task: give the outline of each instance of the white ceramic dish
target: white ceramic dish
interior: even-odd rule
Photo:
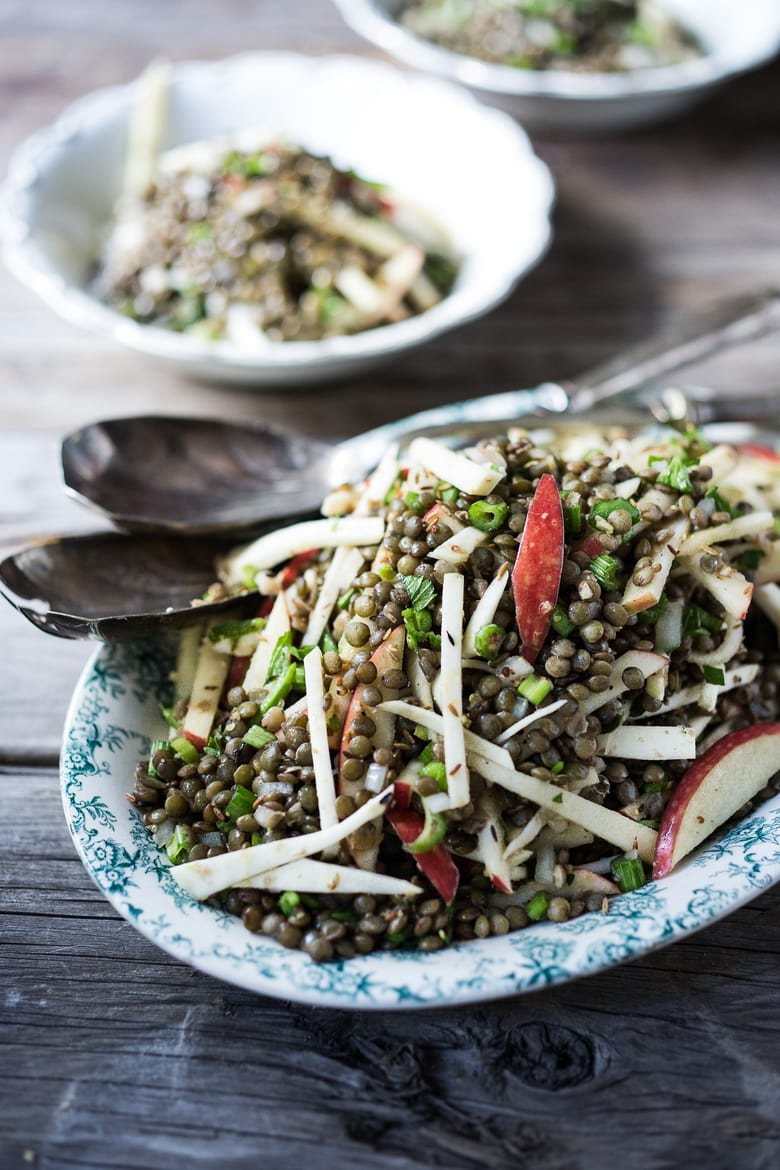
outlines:
[[[668,118],[693,105],[724,80],[767,61],[780,50],[780,4],[775,0],[665,0],[663,5],[699,38],[706,51],[702,57],[667,67],[637,70],[623,74],[576,73],[564,71],[527,71],[488,63],[451,52],[410,34],[395,19],[402,0],[334,0],[347,22],[360,34],[400,60],[419,69],[472,86],[513,113],[528,127],[564,132],[611,132]]]
[[[202,971],[252,991],[297,1002],[354,1009],[396,1009],[478,1002],[527,992],[591,974],[649,952],[697,930],[731,912],[780,879],[780,794],[677,868],[669,878],[612,900],[608,914],[590,913],[564,924],[544,923],[510,935],[458,944],[436,953],[389,951],[321,965],[262,936],[249,933],[237,918],[191,900],[171,877],[165,853],[157,848],[124,794],[131,788],[135,762],[147,754],[150,742],[164,732],[159,710],[173,658],[172,648],[160,642],[104,646],[96,652],[77,686],[67,720],[61,762],[63,800],[69,827],[82,861],[98,887],[123,917],[166,952]]]
[[[88,276],[120,187],[128,121],[135,91],[132,85],[99,90],[76,102],[52,125],[32,136],[13,156],[4,191],[4,259],[13,272],[69,321],[96,331],[191,376],[271,387],[306,383],[351,374],[387,360],[485,312],[500,302],[543,254],[549,242],[553,184],[547,168],[535,156],[525,134],[507,116],[483,106],[462,89],[442,81],[407,75],[386,64],[350,57],[309,58],[291,53],[256,53],[217,62],[184,62],[172,67],[168,117],[162,149],[258,124],[259,111],[270,131],[392,187],[430,212],[449,236],[463,263],[453,294],[424,314],[383,328],[317,342],[281,343],[250,351],[226,341],[210,342],[129,321],[100,304],[87,290]]]

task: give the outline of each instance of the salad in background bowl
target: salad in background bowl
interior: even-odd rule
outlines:
[[[143,82],[95,92],[75,103],[55,124],[33,136],[13,157],[4,191],[4,256],[11,269],[62,315],[189,375],[263,386],[287,386],[348,375],[390,359],[493,308],[542,256],[549,242],[553,187],[549,172],[533,152],[524,133],[505,115],[483,108],[470,95],[445,82],[403,74],[387,64],[347,57],[311,58],[289,53],[255,53],[217,62],[182,62],[169,67],[164,115],[152,109],[138,131],[137,106],[144,101]],[[269,137],[331,162],[340,171],[392,189],[395,203],[412,204],[445,241],[458,269],[450,291],[424,311],[409,313],[378,328],[308,340],[258,344],[247,320],[238,338],[217,339],[137,321],[102,302],[91,281],[118,202],[128,189],[128,159],[146,158],[148,165],[130,168],[130,195],[140,197],[153,181],[155,151],[233,137],[261,122]],[[357,275],[349,287],[364,302],[378,292]],[[195,207],[190,226],[204,233],[202,208]],[[185,299],[202,309],[200,290]],[[380,293],[393,283],[393,274],[384,273]],[[463,141],[469,142],[469,166],[463,167]],[[253,191],[260,176],[244,175]],[[164,127],[157,143],[154,127]]]
[[[481,0],[456,0],[412,6],[405,0],[334,0],[350,26],[399,60],[419,69],[469,85],[532,128],[562,132],[612,132],[669,118],[696,103],[721,82],[770,60],[780,48],[780,10],[774,0],[665,0],[649,5],[617,2],[587,4],[588,18],[602,10],[623,25],[622,12],[640,17],[629,26],[626,46],[596,51],[565,26],[564,14],[579,7],[573,0],[557,3],[552,0],[503,0],[495,7],[530,14],[537,41],[547,40],[547,45],[522,42],[515,63],[508,63],[505,28],[499,28],[496,46],[482,44],[476,57],[459,50],[469,47],[468,25],[476,11],[485,10]],[[656,9],[669,18],[662,38],[654,32],[660,22]],[[427,26],[420,24],[419,6],[431,13]],[[678,31],[669,45],[670,26]],[[505,62],[480,58],[504,57]],[[484,28],[473,34],[484,38]]]

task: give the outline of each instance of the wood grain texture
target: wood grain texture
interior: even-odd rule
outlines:
[[[61,817],[50,814],[59,797],[52,773],[0,774],[0,817],[19,826],[0,873],[0,1166],[22,1166],[25,1151],[42,1170],[154,1170],[174,1164],[203,1168],[238,1167],[405,1170],[418,1166],[463,1170],[584,1170],[612,1164],[654,1170],[704,1161],[713,1170],[774,1170],[780,1147],[778,1037],[778,889],[768,893],[729,919],[650,957],[573,985],[479,1008],[375,1016],[305,1008],[245,993],[170,960],[118,918],[89,881],[75,856]],[[22,786],[26,816],[15,813]]]

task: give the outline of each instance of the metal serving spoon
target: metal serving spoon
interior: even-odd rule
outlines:
[[[665,375],[721,349],[755,337],[780,325],[780,296],[773,292],[724,302],[679,336],[661,338],[628,350],[572,382],[496,394],[430,409],[376,428],[342,442],[330,444],[263,427],[214,420],[143,416],[98,422],[68,435],[62,443],[62,467],[67,492],[126,530],[197,534],[251,531],[270,520],[281,520],[317,509],[328,491],[342,482],[359,480],[374,466],[389,444],[418,432],[441,432],[473,439],[492,431],[497,424],[540,412],[582,414],[632,388],[652,384]],[[743,418],[767,413],[767,402],[741,399],[731,405]],[[698,421],[707,421],[718,407],[707,394],[689,406]]]
[[[193,607],[191,603],[214,581],[214,559],[250,527],[257,530],[257,509],[279,481],[279,464],[285,459],[287,494],[274,494],[272,514],[274,521],[313,509],[332,485],[358,477],[375,464],[389,443],[419,431],[442,431],[466,441],[493,431],[500,421],[523,418],[536,421],[585,412],[594,420],[646,422],[650,417],[701,422],[766,416],[773,403],[766,398],[719,401],[704,391],[660,393],[644,383],[705,355],[768,331],[779,322],[780,299],[766,296],[740,305],[741,312],[710,317],[708,330],[663,346],[656,342],[614,360],[590,384],[583,378],[570,398],[561,386],[550,384],[429,410],[333,446],[314,444],[319,457],[309,468],[299,456],[305,442],[270,431],[256,431],[258,446],[240,446],[248,428],[194,420],[171,420],[170,430],[154,418],[152,428],[131,430],[138,443],[145,433],[148,441],[179,443],[165,448],[170,459],[181,464],[200,451],[197,479],[225,489],[220,505],[210,512],[211,526],[197,523],[197,532],[212,531],[209,539],[200,538],[184,523],[192,508],[192,462],[181,477],[172,468],[158,496],[135,475],[144,490],[137,513],[129,518],[104,507],[103,512],[126,525],[151,529],[163,518],[168,535],[143,530],[129,535],[110,533],[42,540],[0,562],[0,593],[41,630],[58,636],[120,641],[161,633],[222,612],[253,612],[258,595]],[[112,424],[99,424],[80,434],[92,436],[89,444],[72,435],[68,451],[80,446],[83,466],[89,467],[86,452],[99,451]],[[247,479],[261,492],[247,503],[233,490],[237,481],[248,494]],[[247,455],[248,449],[271,452],[270,463],[254,466]],[[100,468],[111,466],[105,450],[95,464],[94,483],[100,483]],[[112,500],[121,501],[121,474],[116,470]],[[115,458],[120,467],[127,447],[118,446]],[[144,446],[135,448],[142,463]],[[232,541],[223,529],[231,524]],[[288,485],[297,476],[295,491]],[[204,510],[209,501],[199,496]]]

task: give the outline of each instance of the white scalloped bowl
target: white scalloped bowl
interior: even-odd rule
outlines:
[[[357,32],[399,60],[420,70],[474,87],[512,113],[526,126],[559,132],[606,133],[666,119],[690,107],[729,77],[745,72],[772,58],[780,49],[780,1],[771,0],[663,0],[664,7],[697,36],[705,51],[703,56],[675,65],[616,73],[579,73],[561,70],[529,71],[489,63],[455,53],[414,36],[395,19],[403,0],[334,0],[348,24]]]
[[[352,374],[388,360],[492,309],[543,255],[549,242],[553,184],[548,170],[534,154],[526,135],[508,116],[480,105],[470,94],[447,82],[406,74],[387,64],[353,57],[310,58],[290,53],[251,53],[218,62],[182,62],[172,67],[167,124],[161,148],[224,134],[263,122],[270,132],[386,184],[427,210],[448,234],[463,263],[453,292],[431,310],[407,320],[347,337],[269,344],[256,352],[227,341],[207,341],[128,320],[101,304],[87,291],[90,273],[120,188],[129,116],[135,92],[133,85],[98,90],[71,105],[54,124],[32,136],[13,156],[3,194],[4,258],[9,268],[63,317],[195,377],[273,387],[301,384]]]

